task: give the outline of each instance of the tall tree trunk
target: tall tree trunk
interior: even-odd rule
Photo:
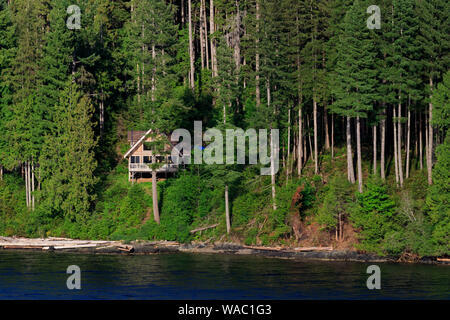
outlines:
[[[192,6],[191,4],[192,0],[188,0],[188,21],[189,27],[188,25],[189,39],[189,46],[190,66],[190,77],[189,75],[190,85],[191,89],[194,90],[195,89],[195,85],[194,74],[195,74],[194,63],[195,58],[194,53],[193,34],[192,33]]]
[[[377,172],[377,126],[375,125],[373,125],[373,175],[375,176]]]
[[[181,20],[183,27],[185,23],[185,5],[184,0],[181,0]]]
[[[216,49],[215,38],[214,40],[213,34],[215,31],[214,13],[215,9],[214,4],[214,0],[210,0],[210,37],[211,55],[212,75],[215,78],[218,74],[217,58]]]
[[[406,179],[410,178],[409,177],[410,157],[410,134],[411,136],[410,127],[410,123],[411,119],[410,112],[410,108],[408,108],[407,119],[407,137],[406,156],[406,167],[405,169]]]
[[[29,195],[28,178],[28,169],[27,162],[25,162],[24,164],[25,176],[24,174],[25,181],[26,197],[26,205],[28,208],[30,204],[29,201]]]
[[[155,99],[156,89],[156,71],[157,73],[156,66],[156,51],[155,44],[153,44],[152,47],[152,58],[154,66],[152,72],[152,76],[151,83],[152,81],[151,94],[151,99],[154,103]]]
[[[145,25],[146,24],[142,23],[142,58],[143,56],[142,61],[141,69],[142,75],[141,82],[142,92],[143,96],[146,92],[145,89],[145,65],[144,56],[146,52],[145,39]]]
[[[41,190],[41,183],[40,170],[40,166],[38,170],[38,175],[37,179],[38,181],[38,190]]]
[[[317,139],[318,139],[317,135],[318,135],[317,116],[317,102],[314,96],[313,101],[313,115],[314,135],[314,158],[315,170],[315,174],[318,174],[318,143]]]
[[[104,93],[103,89],[101,89],[100,98],[100,106],[99,104],[100,111],[100,115],[99,119],[100,125],[100,135],[103,135],[104,129]]]
[[[399,180],[398,161],[398,154],[397,141],[398,143],[397,134],[397,123],[396,110],[394,105],[393,108],[393,130],[394,136],[393,134],[394,144],[394,154],[395,172],[396,182],[398,186]]]
[[[32,203],[32,198],[31,189],[32,191],[31,184],[31,166],[29,161],[27,161],[27,171],[28,185],[28,189],[29,205],[31,209]]]
[[[330,148],[330,140],[329,133],[328,116],[328,112],[325,104],[324,109],[324,121],[325,139],[325,144],[324,146],[326,150],[329,150]]]
[[[302,110],[301,105],[299,105],[298,116],[298,124],[299,128],[298,141],[298,146],[297,150],[298,154],[297,165],[297,173],[299,177],[301,174],[303,163],[304,154],[303,151],[303,133],[302,114]]]
[[[380,171],[381,179],[385,181],[385,151],[386,131],[386,112],[384,109],[383,113],[384,113],[383,119],[381,121],[381,148],[380,153],[381,151],[380,158]]]
[[[401,103],[399,103],[398,106],[398,119],[397,124],[398,132],[397,136],[398,140],[397,146],[398,154],[398,161],[399,177],[400,187],[403,187],[403,169],[402,154],[401,156],[402,150],[402,134],[401,116],[402,118],[401,111]]]
[[[32,164],[31,179],[31,186],[32,198],[32,209],[34,212],[35,208],[35,193],[34,195],[35,189],[35,165],[33,160]]]
[[[430,98],[429,106],[428,127],[428,147],[427,162],[428,184],[431,185],[432,183],[432,167],[433,147],[433,132],[432,121],[433,117],[432,114],[433,106],[431,100],[431,95]],[[433,91],[433,80],[430,76],[429,83],[431,91]]]
[[[414,154],[415,158],[418,158],[418,121],[417,110],[415,110],[414,113],[414,151],[415,149]]]
[[[223,107],[223,124],[226,124],[226,105],[224,102]]]
[[[227,234],[231,233],[230,232],[231,226],[230,218],[229,203],[228,186],[227,184],[225,187],[225,206],[226,220]]]
[[[271,180],[272,196],[273,206],[273,210],[277,210],[276,199],[276,183],[275,168],[274,149],[274,145],[273,141],[272,130],[271,129],[270,140],[270,146],[271,152],[270,150],[271,157],[270,155],[271,167]]]
[[[337,241],[339,240],[338,237],[339,221],[339,215],[338,218],[338,222],[335,229],[335,240]]]
[[[209,62],[210,64],[209,53],[208,34],[208,25],[207,21],[206,4],[206,0],[202,0],[201,6],[202,6],[203,13],[203,17],[204,35],[204,40],[206,55],[206,68],[209,69]]]
[[[360,118],[358,115],[356,119],[357,123],[356,122],[357,126],[356,132],[357,136],[357,160],[358,188],[359,192],[362,193],[363,189],[362,172],[362,168],[361,149],[361,136],[360,132],[361,132]]]
[[[152,168],[152,197],[153,211],[154,219],[157,224],[160,224],[160,220],[158,203],[157,184],[157,174],[156,169]],[[156,157],[152,155],[152,164],[156,164]]]
[[[314,161],[314,151],[312,143],[311,136],[312,135],[308,134],[308,138],[309,144],[310,155],[312,159],[313,163]],[[310,133],[310,128],[311,128],[309,116],[307,114],[306,117],[306,121],[307,125],[308,133]]]
[[[140,103],[141,92],[140,87],[140,72],[139,63],[136,64],[137,74],[137,95],[138,103]]]
[[[3,180],[3,166],[0,165],[0,181]]]
[[[206,53],[205,52],[205,45],[204,40],[205,40],[204,36],[203,19],[203,0],[200,1],[199,12],[199,35],[201,59],[201,70],[204,70],[205,68]]]
[[[303,139],[303,164],[305,164],[307,160],[307,144],[306,140],[307,140],[305,136]]]
[[[259,1],[261,0],[256,0],[256,27],[255,48],[256,51],[255,56],[255,86],[256,102],[256,106],[257,110],[260,107],[261,103],[260,82],[260,63],[259,42],[259,32],[260,10],[260,6]]]
[[[333,161],[334,157],[334,114],[331,114],[331,158]]]
[[[292,133],[293,144],[292,145],[292,157],[291,174],[292,175],[294,171],[294,165],[297,160],[298,156],[298,144],[299,146],[298,140],[298,136],[294,134],[294,130]],[[295,121],[293,125],[294,127],[296,126]]]
[[[238,76],[239,74],[241,63],[241,52],[240,37],[241,17],[239,5],[239,1],[237,0],[235,2],[236,9],[235,22],[235,23],[233,35],[234,41],[234,56],[237,73]]]
[[[423,120],[422,118],[422,114],[420,111],[419,116],[420,114],[419,119],[419,162],[420,170],[423,170],[423,128],[422,124]]]
[[[349,116],[347,116],[346,119],[347,120],[346,127],[346,131],[347,151],[347,167],[348,179],[350,183],[354,184],[355,182],[355,178],[353,164],[353,159],[351,141],[351,120]]]
[[[291,162],[290,155],[290,148],[291,130],[291,110],[289,107],[288,112],[288,126],[287,151],[287,175],[286,184],[288,183],[289,179]]]

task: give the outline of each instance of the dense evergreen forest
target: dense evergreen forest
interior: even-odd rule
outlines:
[[[0,234],[34,237],[58,236],[98,239],[161,239],[181,241],[229,241],[259,245],[326,245],[401,256],[449,255],[450,251],[450,71],[450,1],[444,0],[12,0],[0,0]],[[279,129],[280,170],[264,177],[258,164],[191,164],[157,185],[157,202],[152,203],[152,182],[132,183],[128,182],[128,162],[122,157],[129,148],[127,130],[154,130],[169,135],[178,127],[193,131],[194,121],[202,121],[204,128]],[[216,227],[193,233],[189,231],[217,223]],[[160,221],[153,220],[154,204],[159,211]]]

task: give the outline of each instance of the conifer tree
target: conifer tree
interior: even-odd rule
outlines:
[[[334,112],[347,118],[347,148],[348,178],[350,182],[354,182],[351,147],[351,141],[350,118],[356,118],[357,150],[357,166],[359,191],[362,192],[362,171],[360,125],[361,118],[366,118],[369,111],[372,110],[373,104],[376,99],[375,88],[376,80],[375,57],[376,53],[370,31],[366,26],[365,11],[366,7],[363,2],[357,0],[347,13],[344,20],[343,31],[340,38],[339,55],[336,67],[336,86],[334,89],[334,93],[336,100],[332,107]]]
[[[13,73],[12,62],[16,54],[16,43],[15,28],[12,21],[11,12],[6,0],[0,2],[0,132],[6,132],[8,123],[11,119],[13,110],[12,106],[13,85],[11,75]],[[11,154],[9,146],[9,140],[7,135],[1,133],[0,138],[0,180],[3,175],[3,167],[12,168],[16,165],[11,159]]]
[[[438,84],[433,96],[431,103],[433,104],[433,125],[437,126],[445,135],[444,143],[437,148],[437,161],[433,171],[433,184],[429,189],[427,195],[426,202],[428,206],[430,217],[433,224],[433,232],[432,237],[438,254],[444,254],[450,250],[450,202],[449,204],[450,192],[448,186],[450,183],[450,118],[450,70],[444,76],[442,83]]]
[[[50,3],[52,8],[49,14],[49,29],[44,38],[45,44],[42,61],[42,67],[39,74],[41,85],[38,90],[40,98],[40,108],[51,110],[54,105],[59,102],[59,95],[64,88],[67,80],[72,68],[72,60],[75,53],[74,36],[74,31],[68,29],[66,25],[67,14],[66,12],[71,3],[69,0],[64,0],[60,1],[53,1]]]
[[[448,1],[444,0],[418,0],[417,5],[417,14],[419,18],[420,34],[417,39],[421,43],[422,55],[421,59],[422,65],[422,71],[424,88],[426,91],[428,106],[428,128],[426,157],[428,178],[428,184],[432,185],[432,175],[434,135],[432,124],[433,120],[433,106],[431,99],[435,83],[441,79],[443,74],[450,63],[450,24],[448,18],[448,13],[450,9],[450,5]]]
[[[96,167],[96,162],[93,150],[96,145],[92,122],[93,106],[87,97],[83,95],[75,84],[68,82],[55,109],[54,121],[55,125],[51,133],[47,135],[39,161],[41,168],[42,190],[40,194],[42,211],[45,215],[53,217],[64,217],[66,221],[73,222],[80,224],[85,223],[89,216],[92,203],[94,199],[93,188],[97,180],[94,176],[94,171]]]
[[[390,84],[389,100],[393,103],[393,110],[397,117],[393,119],[397,140],[395,144],[397,148],[393,151],[396,154],[398,175],[400,186],[403,186],[404,176],[404,171],[409,171],[409,154],[407,150],[407,165],[404,170],[404,164],[402,158],[402,146],[403,142],[402,135],[402,123],[405,122],[402,113],[405,105],[408,106],[406,114],[410,115],[411,101],[418,101],[419,99],[417,88],[420,82],[419,65],[419,45],[417,41],[418,25],[418,21],[414,8],[414,3],[409,0],[393,0],[391,11],[392,10],[389,23],[390,31],[387,36],[391,41],[390,49],[387,54],[387,68],[385,75],[386,79]],[[406,150],[409,146],[405,144]]]
[[[18,0],[10,3],[11,21],[13,22],[17,46],[16,53],[11,63],[12,70],[7,74],[6,81],[11,84],[12,98],[12,104],[10,105],[11,117],[5,126],[13,132],[9,137],[8,144],[13,146],[10,152],[10,158],[15,162],[12,166],[22,165],[25,180],[27,207],[34,209],[35,167],[35,162],[39,152],[43,134],[42,129],[44,125],[42,118],[43,111],[33,105],[37,101],[35,93],[40,84],[39,74],[41,67],[40,63],[43,52],[45,24],[48,13],[48,8],[45,0],[29,1]]]

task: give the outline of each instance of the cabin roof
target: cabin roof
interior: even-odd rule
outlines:
[[[146,133],[146,131],[138,130],[131,130],[127,132],[127,138],[128,142],[130,142],[132,146],[133,145],[143,137]]]
[[[147,132],[141,131],[144,132],[144,133],[138,141],[134,144],[132,146],[127,152],[124,156],[124,158],[127,158],[136,148],[140,146],[141,142],[142,144],[143,142],[149,133],[150,134],[152,131],[152,129],[149,129]],[[131,133],[132,136],[134,134],[134,130],[132,135]],[[130,132],[128,133],[130,134]],[[128,136],[130,137],[130,135]]]

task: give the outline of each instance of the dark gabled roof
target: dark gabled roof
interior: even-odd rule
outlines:
[[[127,138],[128,142],[132,143],[133,145],[138,141],[145,135],[147,131],[133,130],[131,130],[127,132]]]
[[[147,135],[151,133],[152,129],[147,130],[149,131],[144,132],[144,133],[138,141],[132,145],[130,149],[128,151],[124,156],[124,158],[126,158],[142,143],[145,139]]]
[[[129,156],[144,142],[146,138],[152,131],[152,129],[147,130],[149,131],[128,131],[128,141],[132,142],[131,138],[136,138],[134,137],[140,136],[140,138],[134,141],[133,139],[133,142],[130,148],[126,153],[123,158],[127,158]],[[178,142],[169,140],[168,143],[172,148],[178,144]],[[159,134],[165,136],[168,138],[165,134]]]

